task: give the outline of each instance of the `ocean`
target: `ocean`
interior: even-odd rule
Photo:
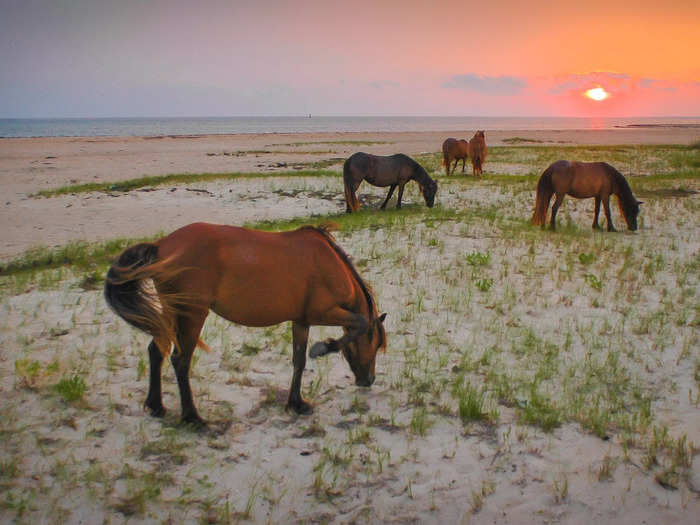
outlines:
[[[360,132],[448,131],[497,130],[543,130],[608,129],[631,127],[687,127],[700,128],[700,117],[598,118],[530,117],[366,117],[290,116],[286,117],[221,117],[125,118],[70,118],[48,119],[0,119],[0,138],[26,137],[125,136],[149,136],[266,133]]]

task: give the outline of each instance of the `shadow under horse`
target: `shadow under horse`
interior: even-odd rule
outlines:
[[[292,321],[293,373],[287,406],[302,414],[312,412],[312,406],[302,398],[300,391],[310,325],[341,326],[345,332],[342,337],[314,344],[308,354],[313,358],[332,352],[341,352],[347,360],[359,386],[369,386],[374,382],[376,353],[387,345],[383,322],[386,314],[378,315],[373,293],[359,275],[348,256],[325,229],[307,226],[291,232],[273,233],[221,225],[194,222],[153,243],[141,243],[126,249],[108,271],[104,294],[108,305],[128,323],[151,335],[153,339],[148,347],[150,362],[150,383],[145,405],[153,416],[161,417],[165,413],[161,392],[161,368],[164,358],[169,356],[175,371],[180,392],[183,422],[204,425],[195,407],[189,381],[191,359],[196,346],[207,348],[200,338],[200,333],[210,310],[229,321],[246,326],[264,327]]]
[[[355,193],[363,180],[377,187],[390,187],[386,198],[379,208],[384,210],[394,191],[398,186],[399,190],[396,208],[400,210],[405,185],[412,180],[417,181],[426,204],[429,208],[433,208],[435,196],[437,192],[437,184],[420,164],[405,154],[397,154],[389,156],[380,156],[359,152],[352,155],[345,161],[343,169],[344,186],[347,214],[360,209],[360,203]]]
[[[602,202],[607,222],[607,231],[614,231],[609,202],[611,195],[615,195],[621,212],[630,230],[637,230],[637,219],[641,202],[635,198],[625,177],[610,164],[603,162],[572,162],[565,160],[559,160],[550,165],[542,174],[537,185],[535,207],[531,224],[545,226],[548,208],[552,195],[556,195],[552,208],[550,226],[553,231],[556,227],[556,218],[557,212],[567,194],[578,199],[595,198],[595,209],[592,227],[600,230],[598,222],[600,207]]]
[[[466,161],[469,157],[469,142],[463,139],[447,138],[443,143],[442,147],[443,155],[443,164],[446,170],[446,175],[450,176],[450,172],[454,173],[459,161],[462,160],[462,173],[465,173],[465,165]],[[454,166],[452,166],[452,162],[454,159]]]

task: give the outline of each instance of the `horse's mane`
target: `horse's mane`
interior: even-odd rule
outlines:
[[[370,323],[377,317],[377,308],[370,287],[360,276],[347,253],[339,246],[330,232],[328,226],[308,226],[303,226],[298,230],[306,230],[313,231],[321,235],[345,264],[352,275],[359,285],[365,297],[370,313]],[[382,333],[382,340],[380,347],[384,346],[385,342],[385,338]]]
[[[605,171],[612,179],[619,192],[618,194],[620,199],[627,205],[636,202],[636,200],[633,195],[631,188],[625,177],[614,167],[607,163],[602,163]]]
[[[413,169],[414,175],[414,179],[422,185],[424,185],[430,182],[435,182],[429,175],[424,167],[412,158],[406,155],[402,154],[397,154],[396,156],[401,158],[407,162]]]

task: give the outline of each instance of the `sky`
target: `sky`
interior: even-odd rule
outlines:
[[[228,0],[0,0],[0,118],[341,115],[496,116],[700,116],[700,3],[696,0],[579,1],[501,0],[461,1],[365,0]],[[608,96],[599,102],[585,96],[586,89],[603,88]]]

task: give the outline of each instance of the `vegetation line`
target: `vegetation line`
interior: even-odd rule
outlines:
[[[468,211],[460,211],[438,207],[428,210],[421,205],[408,205],[399,210],[389,210],[382,212],[367,210],[352,214],[338,213],[297,217],[289,219],[270,220],[246,223],[242,226],[254,229],[269,231],[285,231],[294,229],[304,225],[319,225],[331,223],[341,231],[350,232],[365,229],[376,229],[405,224],[409,221],[439,222],[449,220],[460,220],[470,217],[484,217],[493,218],[496,208],[475,208]],[[84,271],[92,271],[110,264],[122,250],[131,245],[141,242],[151,242],[166,234],[162,232],[152,236],[133,238],[119,238],[104,242],[76,242],[54,249],[43,247],[30,250],[0,266],[0,276],[9,276],[44,270],[68,267]]]
[[[204,173],[196,174],[188,173],[172,174],[160,176],[148,176],[116,182],[92,183],[69,185],[47,190],[43,190],[29,196],[31,197],[51,197],[69,194],[96,192],[124,192],[146,187],[151,187],[177,183],[184,183],[207,182],[224,179],[228,180],[279,177],[319,177],[338,176],[338,173],[330,170],[316,169],[312,170],[303,170],[272,172],[239,172],[217,173]]]

